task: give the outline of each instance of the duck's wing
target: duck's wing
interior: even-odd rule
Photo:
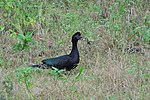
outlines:
[[[73,61],[72,57],[69,56],[69,55],[66,55],[62,56],[54,58],[46,59],[42,60],[43,64],[47,65],[48,66],[52,67],[52,66],[57,68],[60,69],[64,69],[64,68],[69,66],[73,66]]]

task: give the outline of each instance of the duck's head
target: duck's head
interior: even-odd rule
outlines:
[[[76,32],[72,37],[72,41],[73,43],[77,42],[77,41],[82,39],[81,33],[80,32]]]

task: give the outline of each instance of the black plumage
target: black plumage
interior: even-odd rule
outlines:
[[[72,37],[72,49],[69,55],[65,55],[54,58],[51,58],[42,60],[42,64],[40,65],[32,65],[32,67],[36,67],[41,68],[43,66],[47,67],[45,68],[50,68],[54,67],[60,69],[58,70],[63,69],[65,69],[69,71],[70,71],[70,70],[75,68],[79,62],[79,52],[77,47],[77,43],[79,39],[80,40],[82,39],[81,34],[80,32],[76,32]]]

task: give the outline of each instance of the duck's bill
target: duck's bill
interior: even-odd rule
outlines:
[[[78,40],[87,40],[87,38],[83,37],[82,37]]]
[[[84,38],[80,36],[79,38],[78,36],[78,40],[82,40]]]

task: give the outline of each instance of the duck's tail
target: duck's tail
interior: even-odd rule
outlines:
[[[37,65],[31,65],[31,67],[36,68],[41,68],[45,69],[47,66],[44,64],[41,64]]]
[[[41,68],[43,66],[41,65],[31,65],[31,67],[36,68]]]
[[[48,67],[48,66],[44,64],[41,64],[37,65],[31,65],[32,68],[38,68],[47,69]]]

